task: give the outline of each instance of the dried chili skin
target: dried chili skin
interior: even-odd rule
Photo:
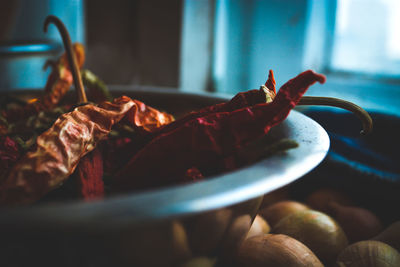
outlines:
[[[102,198],[104,195],[103,169],[103,160],[102,153],[98,147],[97,147],[81,159],[76,169],[76,175],[79,195],[85,200],[88,201]]]
[[[52,127],[37,138],[35,150],[28,153],[14,165],[7,178],[0,182],[0,205],[26,204],[31,203],[42,197],[48,192],[60,186],[65,179],[74,171],[80,159],[95,148],[98,142],[106,138],[110,131],[112,126],[118,122],[129,113],[131,117],[137,117],[133,113],[142,111],[133,100],[125,96],[123,96],[111,102],[103,102],[97,106],[89,104],[75,108],[72,112],[66,113],[59,117]],[[172,119],[172,115],[166,114],[164,118],[162,113],[153,111],[152,115],[163,119],[163,122],[171,122],[167,119]],[[142,124],[137,127],[143,127],[146,125]]]
[[[224,159],[250,142],[266,134],[271,128],[285,119],[291,110],[297,103],[308,88],[317,81],[322,83],[326,80],[324,76],[309,70],[300,74],[282,86],[273,102],[258,104],[238,109],[231,112],[221,112],[209,113],[202,117],[196,117],[174,128],[175,122],[167,126],[170,130],[161,134],[155,138],[133,157],[125,167],[115,177],[115,182],[114,186],[116,190],[139,190],[157,186],[163,186],[177,182],[184,176],[187,170],[195,166],[201,171],[205,170],[216,173],[222,171],[225,164]]]

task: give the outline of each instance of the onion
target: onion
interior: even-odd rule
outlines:
[[[288,267],[298,267],[307,266],[320,267],[324,266],[310,249],[300,242],[286,235],[278,235],[268,234],[266,235],[258,235],[245,240],[240,247],[237,257],[238,267],[245,267],[272,266],[277,267],[281,266]]]
[[[345,234],[339,225],[329,216],[320,212],[312,210],[303,210],[292,214],[284,218],[273,227],[273,233],[288,235],[298,240],[304,244],[314,252],[320,260],[327,263],[334,262],[338,254],[347,246],[348,242]]]
[[[259,211],[259,213],[272,227],[277,223],[283,218],[295,212],[309,209],[307,206],[299,202],[288,200],[286,201],[282,201],[278,202]]]
[[[180,265],[180,267],[212,267],[215,265],[216,261],[216,260],[211,258],[205,257],[196,257],[187,261]]]
[[[386,244],[382,242],[368,240],[370,241],[361,241],[353,244],[349,246],[343,251],[342,251],[338,257],[336,264],[337,267],[396,267],[400,266],[400,254],[397,250]]]
[[[270,232],[270,227],[269,225],[263,217],[259,215],[256,215],[256,216],[246,237],[247,238],[249,238],[258,235],[262,235],[266,234]]]
[[[349,205],[353,205],[353,201],[346,195],[343,193],[330,188],[320,188],[309,195],[306,199],[305,203],[313,209],[329,214],[329,205],[328,207],[329,202],[335,202],[345,206]]]
[[[383,228],[380,221],[373,213],[366,209],[358,207],[346,207],[331,201],[328,205],[330,209],[332,215],[342,228],[346,234],[350,242],[351,243],[372,238],[381,232]]]

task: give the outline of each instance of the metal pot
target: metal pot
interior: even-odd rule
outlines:
[[[216,256],[228,260],[245,236],[260,205],[263,195],[298,179],[318,165],[325,156],[329,147],[329,139],[327,133],[316,122],[296,111],[292,111],[285,121],[271,130],[267,137],[273,140],[280,138],[290,138],[299,142],[299,147],[282,154],[276,154],[234,172],[222,174],[197,183],[173,186],[149,191],[110,197],[102,201],[87,203],[78,202],[46,204],[0,210],[0,249],[3,262],[7,262],[9,266],[21,266],[34,263],[41,266],[173,266],[192,256],[201,255]],[[181,114],[200,107],[225,101],[229,98],[206,94],[192,94],[166,90],[124,90],[125,95],[141,100],[150,105],[177,114]]]

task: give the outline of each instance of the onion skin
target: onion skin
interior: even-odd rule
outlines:
[[[296,201],[286,200],[287,201],[282,201],[278,202],[259,211],[259,214],[267,221],[270,226],[274,227],[280,220],[289,215],[295,212],[309,209],[308,206]]]
[[[329,263],[335,262],[337,256],[348,244],[347,237],[337,222],[326,214],[312,210],[305,210],[303,211],[299,211],[288,216],[282,219],[279,223],[274,226],[272,232],[278,234],[284,234],[292,237],[300,241],[313,251],[322,262]]]
[[[400,251],[400,221],[397,221],[388,226],[386,229],[372,239],[375,240],[380,241],[385,243],[393,247],[399,251]]]
[[[260,215],[256,215],[256,216],[246,237],[246,239],[254,236],[261,235],[269,233],[271,229],[269,225],[265,219],[261,216]]]
[[[288,267],[299,267],[306,266],[319,267],[323,265],[313,252],[302,243],[286,235],[278,235],[268,234],[266,235],[258,235],[245,240],[242,244],[237,254],[238,267],[251,267],[272,266],[277,267],[281,266]]]
[[[369,239],[375,236],[380,233],[383,229],[382,224],[377,216],[376,217],[373,213],[366,209],[358,207],[346,207],[334,202],[329,203],[330,212],[334,218],[339,224],[342,228],[346,234],[348,238],[350,243]]]
[[[330,188],[321,188],[313,192],[306,198],[305,203],[311,208],[315,210],[317,210],[330,215],[329,211],[329,206],[328,204],[332,201],[345,206],[354,205],[353,201],[346,195],[343,193]]]
[[[382,242],[378,241],[369,240],[367,241],[361,241],[353,244],[349,246],[339,254],[336,264],[336,267],[396,267],[400,266],[400,254],[397,250],[390,246]]]

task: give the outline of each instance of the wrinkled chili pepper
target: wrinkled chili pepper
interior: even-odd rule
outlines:
[[[89,104],[77,107],[71,112],[62,115],[54,124],[51,128],[39,136],[36,141],[36,149],[28,153],[19,161],[14,165],[7,178],[0,183],[0,204],[18,204],[31,203],[45,195],[48,192],[58,187],[74,170],[81,158],[96,147],[97,143],[107,137],[113,125],[120,121],[124,116],[128,116],[133,123],[139,123],[138,127],[147,129],[146,122],[150,122],[152,127],[154,127],[154,121],[160,118],[160,125],[171,122],[172,116],[138,104],[128,97],[124,96],[116,99],[112,102],[104,102],[97,106]],[[145,122],[139,120],[142,116],[134,114],[142,112],[143,109],[147,115],[155,116],[155,119],[146,118]],[[152,109],[152,113],[147,112]]]
[[[132,158],[127,165],[115,177],[115,182],[114,186],[116,190],[138,190],[158,186],[164,186],[184,177],[186,170],[195,166],[201,171],[207,171],[206,175],[223,171],[224,159],[250,142],[266,134],[270,128],[284,120],[292,109],[300,99],[309,86],[317,82],[322,83],[326,80],[324,76],[309,70],[302,73],[282,86],[272,102],[259,104],[237,109],[231,112],[222,112],[208,113],[202,117],[196,117],[183,123],[173,123],[168,126],[169,130],[157,136]]]
[[[85,200],[88,201],[101,198],[104,196],[103,168],[103,160],[102,153],[98,147],[97,147],[81,159],[76,169],[76,175],[79,195]]]
[[[230,101],[206,107],[197,111],[192,112],[185,116],[177,120],[173,124],[169,124],[159,129],[153,133],[153,137],[154,136],[165,133],[178,127],[194,119],[203,117],[213,113],[222,112],[231,112],[238,109],[250,106],[261,103],[270,102],[273,100],[276,94],[275,86],[275,82],[274,75],[272,69],[269,72],[268,78],[264,86],[261,86],[259,90],[250,90],[245,92],[241,92],[235,95]]]
[[[206,107],[198,111],[192,112],[174,122],[173,125],[166,122],[163,127],[158,124],[151,128],[147,127],[144,132],[136,131],[136,135],[130,142],[126,142],[124,146],[120,146],[113,142],[109,142],[106,149],[108,151],[107,156],[107,173],[115,173],[115,170],[124,166],[134,154],[140,150],[151,140],[157,136],[185,124],[187,122],[196,118],[202,117],[212,113],[225,111],[229,112],[240,108],[249,106],[260,103],[270,102],[275,96],[275,82],[272,70],[270,70],[267,82],[257,90],[250,90],[246,92],[240,92],[228,102]],[[136,113],[144,118],[151,119],[155,117],[146,115],[146,112]],[[148,126],[154,125],[150,122],[147,122]],[[139,122],[134,123],[130,123],[134,125],[139,125]],[[270,86],[273,89],[269,89],[266,85]],[[190,169],[189,171],[189,178],[190,176]]]
[[[52,71],[48,78],[43,95],[39,98],[31,99],[24,107],[13,108],[6,111],[3,114],[9,124],[10,123],[25,119],[42,111],[48,111],[54,108],[66,94],[73,82],[73,80],[70,67],[67,61],[65,52],[56,63],[47,63],[46,66],[52,66]],[[85,58],[84,49],[82,44],[77,43],[73,45],[73,49],[76,55],[79,68],[81,68],[84,63]]]

